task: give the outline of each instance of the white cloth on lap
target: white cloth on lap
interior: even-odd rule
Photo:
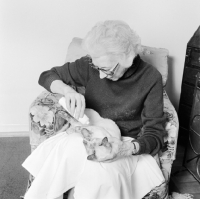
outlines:
[[[83,144],[83,139],[81,135],[77,133],[69,134],[62,132],[48,139],[39,145],[25,161],[22,166],[28,170],[35,178],[31,186],[25,195],[25,199],[52,199],[57,197],[71,188],[75,186],[75,199],[97,199],[104,198],[102,199],[112,198],[119,199],[123,198],[130,199],[139,199],[148,193],[153,188],[161,184],[164,180],[163,176],[155,160],[150,155],[134,156],[130,156],[111,163],[101,163],[88,161],[86,151]]]
[[[144,154],[146,155],[135,156],[131,156],[123,158],[111,163],[99,163],[87,161],[85,165],[84,171],[81,175],[75,187],[74,193],[75,199],[112,199],[110,198],[119,199],[140,199],[142,198],[155,187],[160,185],[161,183],[165,181],[161,171],[156,162],[154,158],[150,155]],[[126,136],[125,140],[130,141],[132,138],[128,139],[128,140]]]

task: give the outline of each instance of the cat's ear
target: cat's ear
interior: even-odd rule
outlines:
[[[108,141],[108,138],[106,137],[104,137],[101,144],[102,145],[107,148],[109,147],[113,147],[112,146]]]
[[[106,146],[108,142],[108,138],[106,137],[104,137],[102,141],[102,145],[105,146]]]
[[[90,160],[96,160],[96,158],[95,154],[92,154],[88,156],[87,159]]]

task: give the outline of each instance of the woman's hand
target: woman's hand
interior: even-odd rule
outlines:
[[[55,80],[51,83],[50,90],[54,93],[58,93],[64,95],[66,100],[66,106],[69,111],[73,117],[74,116],[77,119],[82,118],[84,114],[85,106],[85,100],[84,96],[78,93],[72,88],[68,85],[67,85],[60,80]],[[74,114],[75,112],[75,116]]]
[[[85,99],[83,95],[79,93],[78,93],[74,90],[73,89],[69,91],[69,90],[68,88],[65,92],[64,90],[64,94],[66,102],[66,106],[72,116],[73,116],[77,119],[82,118],[84,116],[85,104]]]

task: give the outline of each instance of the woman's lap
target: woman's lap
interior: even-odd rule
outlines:
[[[136,191],[138,187],[143,190],[145,196],[152,188],[161,184],[162,182],[162,175],[158,166],[154,159],[150,155],[134,156],[129,156],[111,163],[101,163],[89,161],[87,159],[87,155],[82,141],[82,137],[78,134],[74,134],[68,135],[63,132],[47,140],[40,145],[26,161],[23,165],[26,169],[36,176],[34,181],[26,196],[33,195],[36,191],[41,194],[41,199],[46,193],[51,198],[57,197],[71,188],[75,186],[75,199],[94,198],[96,199],[101,198],[135,198],[131,195],[136,195],[136,197],[141,194]],[[37,195],[37,199],[39,199],[40,195]],[[152,175],[154,180],[152,182]]]
[[[88,161],[85,165],[84,171],[80,177],[78,182],[75,188],[75,198],[78,199],[102,199],[100,198],[108,199],[112,198],[119,199],[123,198],[130,199],[140,199],[143,197],[154,188],[158,186],[164,182],[164,178],[161,171],[153,157],[149,155],[141,155],[139,156],[130,156],[116,161],[112,163],[97,163]]]

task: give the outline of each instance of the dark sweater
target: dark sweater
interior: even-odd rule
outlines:
[[[56,67],[42,73],[39,80],[39,84],[51,92],[50,87],[51,83],[55,80],[61,80],[68,85],[79,86],[84,86],[86,89],[85,96],[86,104],[86,108],[90,108],[96,111],[104,118],[109,118],[116,122],[121,131],[121,135],[135,138],[139,142],[140,150],[138,154],[148,153],[155,155],[160,150],[163,145],[164,128],[165,118],[163,112],[163,91],[161,74],[152,66],[146,63],[137,56],[132,65],[118,81],[113,81],[106,78],[102,79],[99,78],[99,72],[95,69],[89,66],[89,61],[87,57],[83,57],[71,63],[67,63],[60,67]],[[138,136],[143,126],[143,131],[142,136],[138,137]]]

